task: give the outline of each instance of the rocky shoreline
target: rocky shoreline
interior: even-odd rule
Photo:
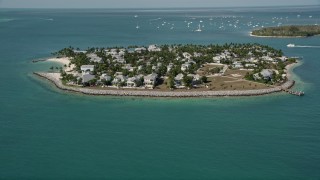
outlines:
[[[232,91],[204,91],[182,92],[173,92],[151,91],[146,91],[140,90],[142,91],[122,90],[103,90],[84,88],[72,87],[63,85],[60,79],[56,75],[56,73],[33,72],[38,76],[46,79],[50,81],[55,84],[55,86],[62,90],[73,92],[76,92],[88,95],[97,95],[120,96],[128,96],[151,97],[174,97],[178,98],[187,97],[208,97],[231,96],[253,96],[264,95],[273,93],[280,92],[284,89],[289,89],[294,85],[294,81],[290,80],[283,84],[283,85],[268,89],[250,90],[246,90],[240,91],[236,90]]]

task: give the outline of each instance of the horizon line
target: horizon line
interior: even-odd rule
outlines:
[[[222,8],[281,8],[286,7],[290,8],[295,7],[309,7],[320,6],[320,4],[316,4],[312,5],[283,5],[265,6],[224,6],[200,7],[202,6],[196,7],[140,7],[115,7],[109,8],[91,7],[0,7],[0,9],[203,9]]]

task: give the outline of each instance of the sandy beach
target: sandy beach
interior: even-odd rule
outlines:
[[[290,64],[285,67],[286,70],[285,71],[287,75],[287,79],[290,80],[292,80],[293,73],[293,69],[299,66],[300,64],[301,66],[301,62],[299,61],[296,63]]]
[[[55,62],[58,63],[63,64],[63,67],[66,72],[69,72],[73,70],[75,66],[73,65],[75,64],[71,64],[70,68],[69,66],[70,62],[70,58],[64,57],[62,58],[50,58],[45,61],[51,62]],[[67,67],[64,67],[65,64]]]

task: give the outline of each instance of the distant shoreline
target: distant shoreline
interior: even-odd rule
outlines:
[[[253,37],[264,38],[308,38],[305,36],[265,36],[253,35],[252,32],[253,31],[249,32],[249,36]]]
[[[314,25],[289,25],[273,27],[265,27],[258,29],[253,30],[250,34],[256,37],[270,37],[289,38],[305,38],[320,35],[320,26],[316,24]]]
[[[280,86],[275,87],[267,89],[250,90],[246,90],[218,91],[192,91],[174,92],[165,92],[153,90],[151,91],[139,90],[133,91],[135,90],[106,90],[94,89],[78,87],[65,86],[59,78],[59,73],[34,72],[34,74],[40,77],[48,80],[54,84],[59,89],[71,92],[75,92],[84,94],[88,95],[111,96],[125,96],[148,97],[172,97],[177,98],[200,97],[217,97],[230,96],[234,97],[243,96],[257,96],[270,94],[278,92],[282,92],[283,89],[290,89],[294,85],[295,81],[289,80],[285,83]]]

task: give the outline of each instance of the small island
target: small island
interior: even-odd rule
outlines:
[[[252,37],[253,36],[264,37],[308,37],[318,35],[320,34],[320,26],[318,25],[292,25],[288,26],[270,27],[267,27],[260,29],[255,30],[251,32]]]
[[[55,58],[50,58],[49,61],[62,63],[64,67],[56,67],[52,66],[48,72],[35,72],[35,74],[45,78],[53,82],[60,89],[94,95],[144,96],[157,97],[197,97],[220,96],[247,96],[268,94],[281,91],[286,90],[293,86],[294,82],[288,79],[288,69],[292,64],[296,63],[297,59],[284,56],[282,51],[265,45],[257,44],[239,44],[231,43],[222,45],[194,45],[190,44],[184,45],[180,44],[176,45],[160,45],[138,46],[103,48],[89,48],[86,50],[82,50],[71,47],[66,48],[54,53]]]

